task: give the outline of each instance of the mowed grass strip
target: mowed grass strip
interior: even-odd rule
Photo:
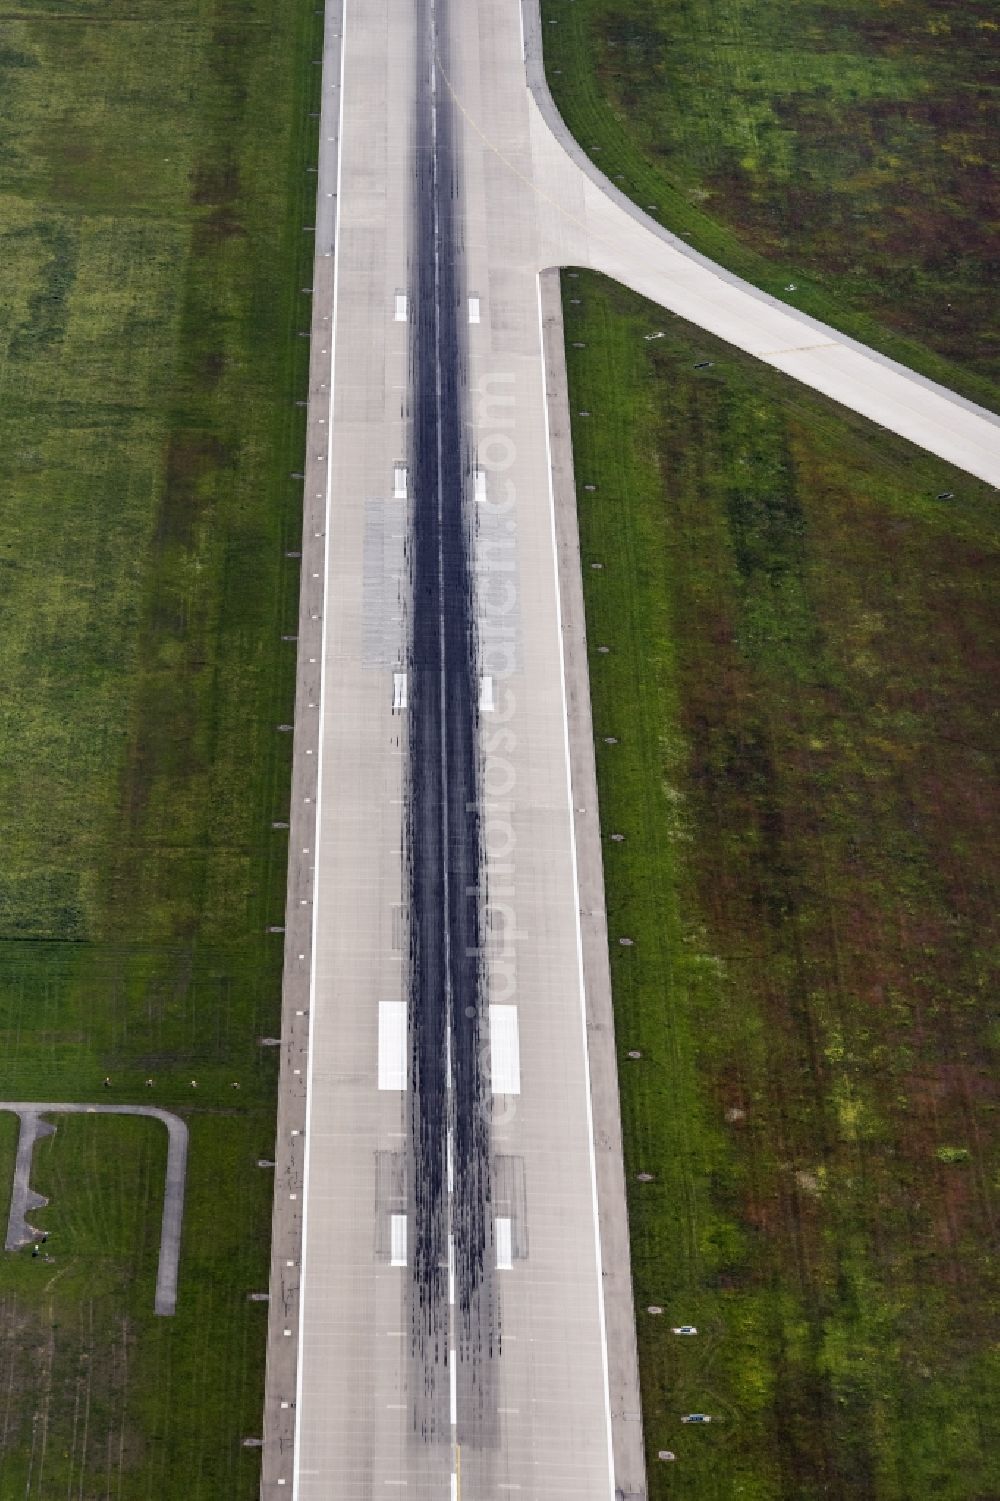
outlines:
[[[287,836],[270,825],[287,817],[291,710],[297,609],[301,463],[310,304],[316,108],[321,20],[313,4],[184,0],[174,4],[30,0],[0,13],[0,730],[4,857],[0,865],[0,1097],[155,1104],[182,1111],[192,1132],[177,1317],[152,1316],[165,1152],[163,1127],[140,1121],[65,1119],[36,1152],[35,1185],[52,1200],[38,1218],[50,1230],[46,1264],[21,1253],[0,1260],[2,1398],[0,1495],[238,1498],[257,1494],[260,1457],[241,1442],[260,1433],[266,1308],[247,1299],[267,1286],[271,1174],[256,1161],[272,1156],[277,1057],[258,1042],[279,1030],[282,919]]]
[[[1000,563],[994,493],[594,275],[566,273],[564,300],[642,1383],[651,1495],[703,1501],[932,1496],[964,1501],[1000,1494],[996,1200],[998,819],[992,718],[998,647],[995,599]],[[681,1424],[690,1411],[712,1415],[707,1429]],[[688,1322],[698,1337],[673,1337],[670,1327]]]
[[[748,5],[729,0],[542,0],[546,71],[556,102],[577,139],[616,185],[690,245],[773,294],[994,410],[1000,405],[1000,345],[988,301],[995,278],[1000,205],[992,163],[1000,25],[993,9],[977,0],[902,0],[889,6],[805,0],[792,9],[777,0]]]

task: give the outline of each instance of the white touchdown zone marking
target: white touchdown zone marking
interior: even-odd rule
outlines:
[[[493,1094],[516,1095],[520,1094],[520,1074],[518,1020],[518,1010],[517,1005],[489,1004],[491,1088]]]
[[[379,1006],[378,1049],[378,1090],[406,1091],[407,1082],[407,1007],[405,1002],[381,1001]]]
[[[496,1217],[495,1224],[496,1263],[497,1270],[512,1270],[513,1263],[512,1248],[512,1232],[511,1219],[507,1217]]]

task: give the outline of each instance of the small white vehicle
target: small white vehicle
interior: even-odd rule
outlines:
[[[696,1327],[691,1325],[673,1326],[671,1331],[674,1335],[683,1336],[696,1336],[698,1332]]]

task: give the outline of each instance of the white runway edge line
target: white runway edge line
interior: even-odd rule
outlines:
[[[551,447],[548,382],[545,358],[545,343],[540,273],[536,278],[540,354],[542,374],[542,396],[553,566],[566,784],[566,804],[569,821],[582,1046],[583,1050],[585,1094],[596,1266],[596,1293],[600,1326],[608,1464],[609,1501],[616,1497],[608,1351],[603,1285],[603,1269],[600,1230],[587,1022],[577,854],[572,787],[562,610]]]
[[[307,1278],[307,1237],[309,1206],[308,1190],[312,1134],[313,1066],[314,1059],[313,1032],[316,1007],[317,921],[321,861],[315,861],[313,889],[313,922],[311,935],[305,1135],[303,1174],[301,1249],[296,1364],[296,1407],[293,1462],[292,1501],[299,1496],[302,1415],[303,1405],[298,1399],[301,1392],[304,1342],[305,1287]],[[339,29],[340,52],[339,115],[337,150],[337,191],[333,239],[334,273],[329,365],[328,432],[332,438],[340,280],[340,209],[342,197],[347,39],[347,0],[342,0]],[[327,650],[327,629],[323,623],[318,703],[319,715],[318,757],[314,833],[314,847],[318,847],[321,819],[323,783]],[[332,443],[327,445],[325,498],[324,595],[330,576],[332,493]]]

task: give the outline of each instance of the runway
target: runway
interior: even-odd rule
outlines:
[[[366,4],[329,19],[327,73],[341,56],[340,87],[325,92],[314,298],[333,259],[336,282],[316,308],[301,621],[292,850],[286,941],[288,1044],[283,1060],[292,1102],[280,1114],[263,1495],[362,1497],[399,1489],[412,1496],[607,1498],[614,1493],[613,1426],[627,1426],[640,1496],[642,1459],[634,1370],[615,1382],[634,1391],[613,1419],[596,1210],[597,1177],[588,1060],[535,233],[530,218],[513,210],[496,236],[487,232],[488,164],[470,145],[448,81],[470,70],[488,79],[476,15],[448,0],[419,0],[404,11]],[[624,1207],[616,1118],[603,1137],[617,1179],[616,1244],[621,1247]],[[617,1110],[612,1034],[605,1023],[602,1096]],[[625,1366],[634,1359],[626,1247],[616,1288],[628,1304]]]
[[[597,265],[669,305],[693,306],[771,363],[792,362],[821,390],[840,384],[858,410],[875,405],[899,432],[919,418],[929,447],[960,448],[969,467],[1000,469],[993,419],[771,305],[660,240],[575,159],[528,82],[537,17],[505,0],[333,0],[326,14],[316,236],[282,1042],[262,1489],[265,1498],[499,1497],[592,1500],[645,1495],[599,841],[558,296],[547,266]]]

